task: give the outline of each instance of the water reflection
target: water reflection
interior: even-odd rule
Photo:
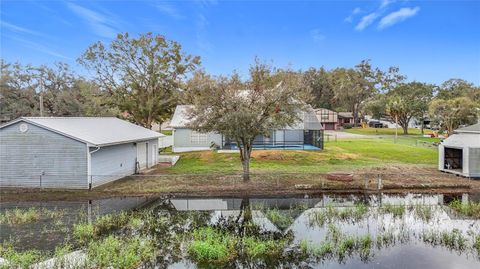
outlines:
[[[19,225],[0,225],[0,241],[5,241],[14,238],[19,249],[53,249],[67,239],[74,223],[84,221],[94,222],[98,216],[121,211],[136,211],[132,216],[141,219],[141,225],[136,229],[121,229],[115,233],[122,236],[140,235],[154,240],[157,254],[155,259],[144,264],[144,268],[361,268],[480,268],[479,254],[471,247],[474,236],[480,236],[480,221],[456,214],[444,205],[454,200],[479,201],[480,195],[422,195],[418,194],[398,195],[380,194],[373,195],[322,195],[310,197],[248,197],[203,199],[199,198],[149,198],[135,197],[106,199],[82,202],[62,202],[1,204],[2,211],[16,207],[34,207],[66,211],[60,219],[45,219],[34,223]],[[192,231],[199,231],[208,227],[227,235],[236,245],[233,256],[221,264],[198,262],[189,251],[194,236]],[[253,256],[249,252],[246,239],[253,241],[260,247],[264,245],[281,252],[265,252],[261,255]]]

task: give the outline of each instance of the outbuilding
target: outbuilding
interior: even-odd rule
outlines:
[[[158,138],[164,136],[159,133],[114,117],[23,117],[0,126],[0,187],[88,189],[128,176],[157,164],[158,156]]]
[[[453,134],[443,141],[439,146],[439,158],[438,169],[441,171],[447,172],[471,178],[480,178],[480,123],[455,130]]]

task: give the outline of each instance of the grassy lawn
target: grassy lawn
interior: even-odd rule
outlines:
[[[162,134],[170,136],[171,134],[172,136],[172,130],[163,130],[159,132],[163,133]]]
[[[406,143],[398,143],[385,139],[352,139],[344,140],[340,139],[336,142],[327,142],[323,151],[272,150],[255,150],[252,154],[251,171],[259,173],[267,172],[272,173],[310,173],[336,171],[350,171],[365,167],[374,167],[390,165],[420,165],[434,167],[437,161],[437,152],[432,148],[419,147]],[[181,153],[180,161],[173,167],[161,168],[161,173],[172,174],[225,173],[236,173],[242,171],[238,153],[218,153],[210,151],[200,152]]]
[[[372,135],[395,135],[395,128],[353,128],[351,129],[345,129],[345,132],[357,134]],[[409,128],[408,131],[409,135],[421,135],[421,130],[419,129],[413,128]],[[425,128],[424,133],[427,134],[432,133],[432,131]],[[398,128],[398,134],[401,135],[403,134],[403,130],[400,128]]]

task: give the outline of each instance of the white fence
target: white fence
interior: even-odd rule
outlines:
[[[173,136],[163,136],[165,137],[160,137],[159,140],[159,148],[165,148],[169,147],[173,145]]]

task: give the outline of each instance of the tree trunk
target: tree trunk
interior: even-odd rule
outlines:
[[[244,159],[242,160],[243,172],[243,181],[246,182],[250,181],[249,168],[250,156],[247,155],[249,154],[244,154]]]
[[[423,137],[424,134],[424,118],[421,118],[421,133]]]
[[[402,127],[403,131],[403,135],[408,135],[408,124],[403,126]]]

